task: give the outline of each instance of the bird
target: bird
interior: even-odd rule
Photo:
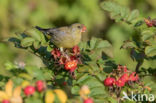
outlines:
[[[43,34],[48,35],[50,36],[50,40],[56,47],[60,48],[61,52],[63,48],[72,48],[77,45],[78,45],[81,40],[82,35],[83,34],[81,33],[86,31],[86,26],[83,24],[77,23],[75,23],[68,26],[66,26],[55,28],[42,28],[38,26],[34,27],[37,29],[43,33]]]

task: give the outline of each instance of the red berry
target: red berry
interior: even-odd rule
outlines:
[[[92,98],[88,98],[86,99],[85,99],[83,103],[94,103]]]
[[[152,22],[153,26],[155,26],[156,28],[156,19],[153,19]]]
[[[129,81],[137,81],[139,78],[138,74],[135,73],[137,72],[132,72],[129,77]]]
[[[8,100],[3,100],[2,103],[10,103],[10,101]]]
[[[115,79],[111,77],[109,77],[104,80],[104,85],[107,86],[113,86],[113,85],[115,81]]]
[[[127,72],[127,67],[126,66],[118,65],[118,68],[117,66],[118,70],[122,70],[123,72]]]
[[[122,66],[124,72],[127,72],[127,67],[126,66]]]
[[[67,60],[66,57],[61,57],[59,61],[59,64],[65,64]]]
[[[125,82],[119,79],[119,81],[118,79],[115,83],[116,86],[121,87],[125,86]]]
[[[126,74],[123,74],[120,78],[121,81],[126,82],[129,80],[129,76],[128,73],[124,73]]]
[[[55,59],[59,58],[61,56],[61,52],[57,49],[56,48],[51,51],[51,55],[53,55]]]
[[[45,85],[43,81],[42,80],[38,80],[36,83],[36,88],[38,92],[41,92],[45,89]]]
[[[77,67],[77,60],[71,60],[73,61],[69,61],[65,63],[65,68],[66,70],[70,70],[71,72],[75,70]]]
[[[117,68],[119,70],[121,70],[122,66],[119,64]]]
[[[139,78],[138,74],[136,74],[135,79],[135,81],[139,80]]]
[[[80,54],[80,50],[78,46],[74,46],[73,49],[72,49],[74,54],[76,55]]]
[[[63,85],[66,86],[67,84],[67,82],[63,82]]]
[[[70,56],[70,60],[75,60],[78,59],[74,56]]]
[[[144,20],[146,24],[148,27],[152,27],[153,25],[152,21],[150,20],[152,19],[147,19],[145,18]]]
[[[31,86],[26,86],[28,87],[24,88],[24,94],[27,96],[32,95],[35,91],[35,87]]]

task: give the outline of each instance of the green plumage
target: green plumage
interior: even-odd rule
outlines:
[[[81,35],[83,28],[84,25],[79,23],[74,23],[76,24],[73,24],[69,26],[61,27],[57,28],[53,28],[43,29],[37,26],[36,27],[37,29],[43,32],[43,33],[51,36],[50,41],[51,39],[51,43],[52,41],[56,46],[62,48],[60,47],[67,48],[71,48],[76,45],[81,41]]]

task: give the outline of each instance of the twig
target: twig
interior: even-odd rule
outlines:
[[[136,69],[135,70],[137,74],[139,71],[139,69],[143,62],[142,61],[138,61],[138,62],[136,66]]]

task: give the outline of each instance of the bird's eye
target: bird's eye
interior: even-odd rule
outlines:
[[[81,27],[82,26],[78,26],[76,27],[80,29]]]

